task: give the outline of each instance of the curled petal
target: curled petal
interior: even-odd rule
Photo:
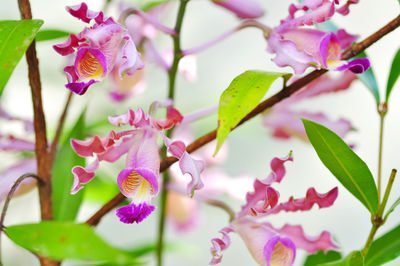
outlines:
[[[85,184],[91,181],[95,176],[95,172],[98,168],[99,164],[99,162],[97,159],[90,164],[90,165],[85,168],[84,168],[80,166],[75,166],[72,170],[74,177],[73,185],[71,190],[71,194],[76,194],[79,190],[83,188],[80,184]]]
[[[356,74],[360,74],[364,72],[370,67],[370,63],[368,59],[369,58],[358,58],[353,60],[352,60],[336,68],[335,70],[342,71],[347,70],[347,69],[351,71]]]
[[[288,161],[293,161],[293,156],[292,158],[291,152],[288,156],[281,158],[276,157],[272,159],[270,165],[271,169],[271,173],[265,180],[261,181],[266,184],[270,184],[274,182],[276,182],[280,183],[286,173],[286,168],[285,170],[284,164]]]
[[[133,76],[137,69],[138,70],[143,69],[145,65],[144,64],[142,60],[140,58],[140,54],[136,49],[135,45],[131,38],[127,35],[128,36],[122,48],[121,62],[119,68],[119,74],[121,75],[124,73],[129,74],[127,75]]]
[[[341,7],[337,9],[337,12],[343,15],[347,15],[349,12],[349,6],[353,4],[356,4],[360,1],[358,0],[347,0],[346,4]]]
[[[116,214],[119,218],[121,222],[129,224],[135,223],[139,223],[145,219],[147,217],[155,210],[155,206],[147,204],[146,202],[136,205],[133,203],[120,208],[116,210]]]
[[[337,250],[338,246],[334,242],[330,233],[324,230],[319,236],[313,237],[307,236],[304,232],[301,226],[297,225],[295,226],[286,224],[280,229],[273,229],[278,233],[289,237],[295,244],[297,248],[305,249],[309,253],[314,253],[320,250],[324,250],[325,252],[329,250]]]
[[[223,251],[228,248],[230,244],[230,240],[229,233],[234,231],[233,227],[229,226],[225,227],[219,231],[222,235],[222,238],[215,238],[211,240],[212,246],[211,250],[212,258],[210,264],[213,265],[220,263],[222,259],[222,251]]]
[[[102,11],[98,12],[96,12],[89,10],[87,4],[83,2],[80,5],[68,6],[66,8],[67,11],[73,16],[89,24],[92,19],[93,19],[99,24],[103,22],[104,22],[104,15]]]
[[[63,70],[67,77],[68,82],[71,83],[76,83],[79,79],[79,78],[75,70],[75,68],[72,64],[71,66],[66,66]]]
[[[85,82],[69,83],[64,86],[73,92],[79,95],[83,95],[92,84],[97,83],[99,82],[92,79],[88,82]]]
[[[64,56],[71,54],[75,52],[75,48],[79,47],[80,43],[80,42],[84,42],[86,39],[86,38],[80,35],[71,34],[65,42],[57,45],[54,45],[53,48],[56,52]]]
[[[291,196],[287,203],[282,203],[273,208],[266,211],[265,214],[266,215],[279,213],[281,211],[292,212],[299,211],[306,211],[312,208],[314,204],[318,204],[319,208],[324,208],[329,207],[333,204],[336,199],[338,195],[338,189],[336,186],[335,188],[326,193],[318,194],[314,188],[308,189],[307,193],[305,198],[295,199]]]
[[[167,109],[167,119],[163,120],[153,120],[153,124],[156,128],[160,130],[163,129],[169,129],[176,125],[181,123],[183,119],[183,117],[179,111],[173,107],[171,106],[170,105]]]
[[[115,126],[119,126],[124,125],[129,123],[129,125],[134,126],[138,128],[145,127],[149,127],[150,125],[150,117],[145,113],[143,109],[139,108],[136,112],[131,109],[129,109],[127,113],[117,116],[111,117],[113,116],[109,116],[108,119],[111,124]]]
[[[106,149],[103,144],[102,140],[97,136],[96,135],[93,139],[85,141],[73,139],[70,140],[72,148],[78,155],[82,157],[86,157],[93,156],[93,153],[101,153],[105,151]]]
[[[215,4],[220,6],[234,13],[240,18],[244,19],[245,18],[256,18],[261,17],[264,13],[264,12],[260,4],[255,0],[212,0]]]

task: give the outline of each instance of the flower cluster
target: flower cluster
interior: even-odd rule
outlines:
[[[232,232],[237,232],[243,240],[255,260],[261,265],[292,265],[294,261],[296,253],[296,248],[301,248],[310,253],[312,253],[322,250],[338,249],[332,240],[330,233],[325,231],[320,234],[320,236],[311,238],[305,235],[301,226],[297,225],[296,226],[287,224],[279,229],[274,228],[270,223],[257,220],[272,214],[276,214],[282,211],[290,212],[310,210],[315,203],[321,208],[329,207],[333,204],[337,197],[339,189],[335,188],[326,193],[322,194],[317,193],[314,188],[310,188],[307,192],[305,198],[295,199],[292,196],[286,203],[279,203],[279,193],[271,185],[274,183],[280,183],[286,172],[284,165],[285,162],[293,160],[291,156],[284,158],[274,158],[271,162],[272,173],[264,180],[255,180],[254,185],[254,192],[246,194],[246,202],[230,225],[221,230],[223,237],[212,239],[212,245],[211,252],[213,257],[210,264],[216,264],[220,262],[222,258],[222,251],[228,248],[230,244],[230,238],[228,234]]]
[[[289,8],[289,16],[285,19],[281,21],[280,25],[274,28],[270,34],[268,40],[268,52],[275,53],[276,57],[273,60],[279,67],[291,66],[296,74],[302,74],[308,67],[323,68],[330,68],[341,71],[348,69],[355,73],[361,73],[368,69],[370,65],[367,58],[363,58],[355,59],[349,62],[342,61],[342,50],[347,48],[356,38],[343,30],[339,30],[336,34],[332,32],[326,32],[321,30],[305,27],[324,22],[331,18],[337,12],[343,14],[347,14],[349,5],[356,1],[350,1],[340,8],[335,8],[339,4],[337,0],[307,0],[297,5],[291,4]],[[305,15],[295,16],[298,11],[306,11]]]
[[[111,18],[105,18],[103,12],[95,12],[88,9],[86,2],[79,5],[67,7],[67,11],[73,16],[81,20],[86,23],[90,23],[94,19],[95,25],[85,29],[77,35],[71,34],[64,43],[52,46],[58,53],[64,56],[72,54],[76,52],[74,64],[64,68],[68,81],[66,87],[75,93],[81,95],[85,93],[89,86],[102,80],[115,69],[118,69],[119,76],[126,74],[132,76],[137,69],[142,69],[144,65],[140,58],[140,54],[127,30]]]
[[[127,223],[140,222],[150,214],[156,207],[150,205],[151,198],[157,195],[159,187],[159,169],[160,165],[159,148],[157,142],[157,136],[162,136],[169,152],[175,157],[179,159],[179,164],[182,174],[188,174],[192,177],[192,181],[188,184],[187,193],[193,196],[194,190],[203,188],[203,184],[200,178],[200,174],[204,168],[204,162],[194,159],[187,153],[185,144],[181,141],[173,141],[165,136],[162,132],[163,129],[168,129],[181,122],[183,117],[177,110],[170,106],[170,102],[164,104],[155,102],[150,109],[155,112],[159,105],[168,107],[167,112],[167,119],[163,120],[157,120],[152,118],[141,109],[139,108],[136,112],[130,109],[127,113],[114,117],[109,117],[110,123],[115,126],[128,125],[135,128],[119,132],[111,131],[104,139],[96,136],[92,139],[85,141],[72,139],[71,144],[74,150],[79,156],[86,157],[91,157],[95,155],[95,160],[85,168],[76,165],[72,170],[74,177],[74,181],[72,189],[72,193],[76,193],[82,188],[81,184],[85,184],[95,177],[95,173],[98,167],[100,161],[114,162],[126,153],[126,166],[119,174],[117,180],[121,193],[130,199],[132,203],[117,210],[117,215],[123,223]]]

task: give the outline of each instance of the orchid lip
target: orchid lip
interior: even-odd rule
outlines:
[[[104,78],[107,72],[106,58],[102,52],[98,49],[86,48],[81,48],[78,52],[76,57],[74,66],[77,74],[81,80],[88,80],[92,79],[93,80],[98,81]]]

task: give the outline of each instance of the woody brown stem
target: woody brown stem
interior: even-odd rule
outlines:
[[[323,69],[319,70],[316,70],[289,85],[274,95],[262,102],[240,121],[240,123],[234,128],[232,130],[279,102],[288,97],[309,83],[327,72],[328,70]],[[359,54],[384,36],[400,26],[400,15],[399,15],[383,27],[362,41],[354,45],[343,52],[342,57],[345,61],[346,60]],[[92,225],[97,225],[103,216],[119,204],[124,198],[123,194],[119,193],[114,198],[99,209],[91,218],[86,221],[87,224]],[[215,139],[217,130],[216,129],[202,136],[187,146],[187,152],[191,153],[201,147]],[[160,163],[160,172],[164,171],[177,161],[177,159],[173,157],[167,157]]]

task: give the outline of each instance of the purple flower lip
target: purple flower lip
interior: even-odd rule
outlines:
[[[121,222],[128,224],[136,223],[140,223],[141,222],[146,218],[155,210],[155,206],[144,203],[146,202],[136,205],[133,203],[120,208],[116,210],[116,214],[119,218]]]

